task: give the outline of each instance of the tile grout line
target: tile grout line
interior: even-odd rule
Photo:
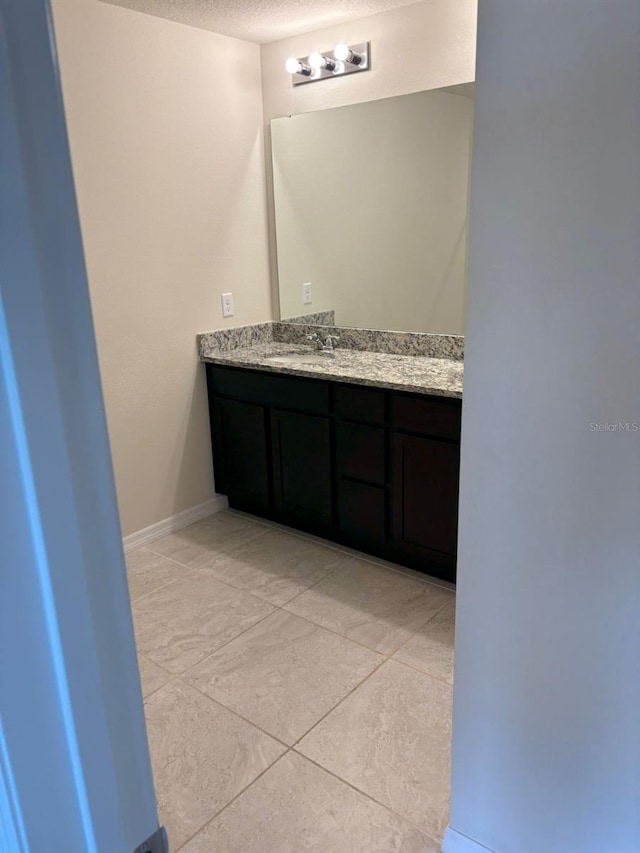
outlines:
[[[147,701],[158,692],[171,684],[175,681],[178,680],[179,676],[171,676],[167,681],[158,687],[149,692],[148,694],[143,696],[143,706],[146,705]]]
[[[226,809],[230,806],[283,758],[292,750],[288,747],[287,750],[274,761],[270,764],[254,779],[250,782],[241,790],[227,803],[221,808],[210,818],[178,848],[174,853],[180,853],[199,833],[203,831]]]
[[[362,790],[352,783],[340,776],[335,772],[320,764],[315,760],[293,748],[289,749],[300,757],[308,761],[337,780],[343,783],[362,796],[370,800],[387,811],[409,824],[413,828],[429,840],[438,841],[435,837],[421,828],[410,819],[391,808],[390,806],[378,800],[370,794]]]
[[[218,652],[224,648],[229,644],[240,637],[245,633],[261,623],[263,621],[273,615],[279,608],[272,605],[273,609],[268,613],[233,637],[226,641],[213,651],[194,664],[190,665],[187,669],[182,672],[178,673],[178,677],[183,677],[193,669],[203,663]],[[261,600],[264,604],[268,603]]]
[[[291,745],[291,749],[295,750],[296,746],[332,713],[367,681],[387,662],[386,657],[369,673],[356,685],[347,693],[328,711],[323,715],[308,729]]]
[[[197,686],[187,681],[183,681],[179,675],[175,677],[187,686],[195,690],[207,699],[237,717],[244,722],[259,731],[266,736],[275,741],[285,748],[286,751],[290,751],[293,747],[277,736],[269,732],[253,721],[238,712],[224,703],[212,697]]]
[[[167,587],[182,580],[184,578],[175,578],[155,588],[136,597],[135,599],[130,597],[130,604],[132,608],[140,601],[144,599],[150,595]],[[183,566],[179,566],[182,568],[187,568]],[[187,577],[186,573],[184,577]]]
[[[412,664],[402,661],[394,657],[387,658],[387,660],[398,664],[438,682],[447,686],[453,689],[453,683],[441,677],[425,671]]]

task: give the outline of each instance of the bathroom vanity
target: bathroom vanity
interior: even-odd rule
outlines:
[[[228,496],[230,506],[318,535],[450,581],[455,581],[462,372],[462,361],[343,350],[326,359],[308,347],[273,343],[201,356],[206,365],[216,489]]]

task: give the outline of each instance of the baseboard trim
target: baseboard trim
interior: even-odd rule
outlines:
[[[441,849],[442,853],[493,853],[495,852],[483,845],[449,826],[446,830],[442,843]]]
[[[215,497],[198,505],[169,517],[123,538],[123,546],[125,553],[150,543],[157,539],[170,533],[183,528],[213,514],[228,509],[228,502],[226,497],[222,495],[216,495]]]

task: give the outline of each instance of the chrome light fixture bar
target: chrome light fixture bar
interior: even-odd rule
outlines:
[[[353,45],[339,44],[332,51],[314,52],[307,56],[299,58],[291,57],[285,62],[285,70],[292,75],[292,85],[294,86],[369,70],[371,65],[370,41]]]

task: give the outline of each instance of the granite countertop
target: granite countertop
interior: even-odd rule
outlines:
[[[325,354],[309,346],[272,342],[237,348],[227,351],[211,351],[201,357],[201,361],[228,366],[252,368],[276,373],[359,384],[396,390],[455,398],[462,398],[463,362],[446,358],[436,358],[414,355],[400,355],[338,348],[333,354]],[[286,363],[275,361],[279,357],[293,355],[317,357],[312,363],[294,361]]]

